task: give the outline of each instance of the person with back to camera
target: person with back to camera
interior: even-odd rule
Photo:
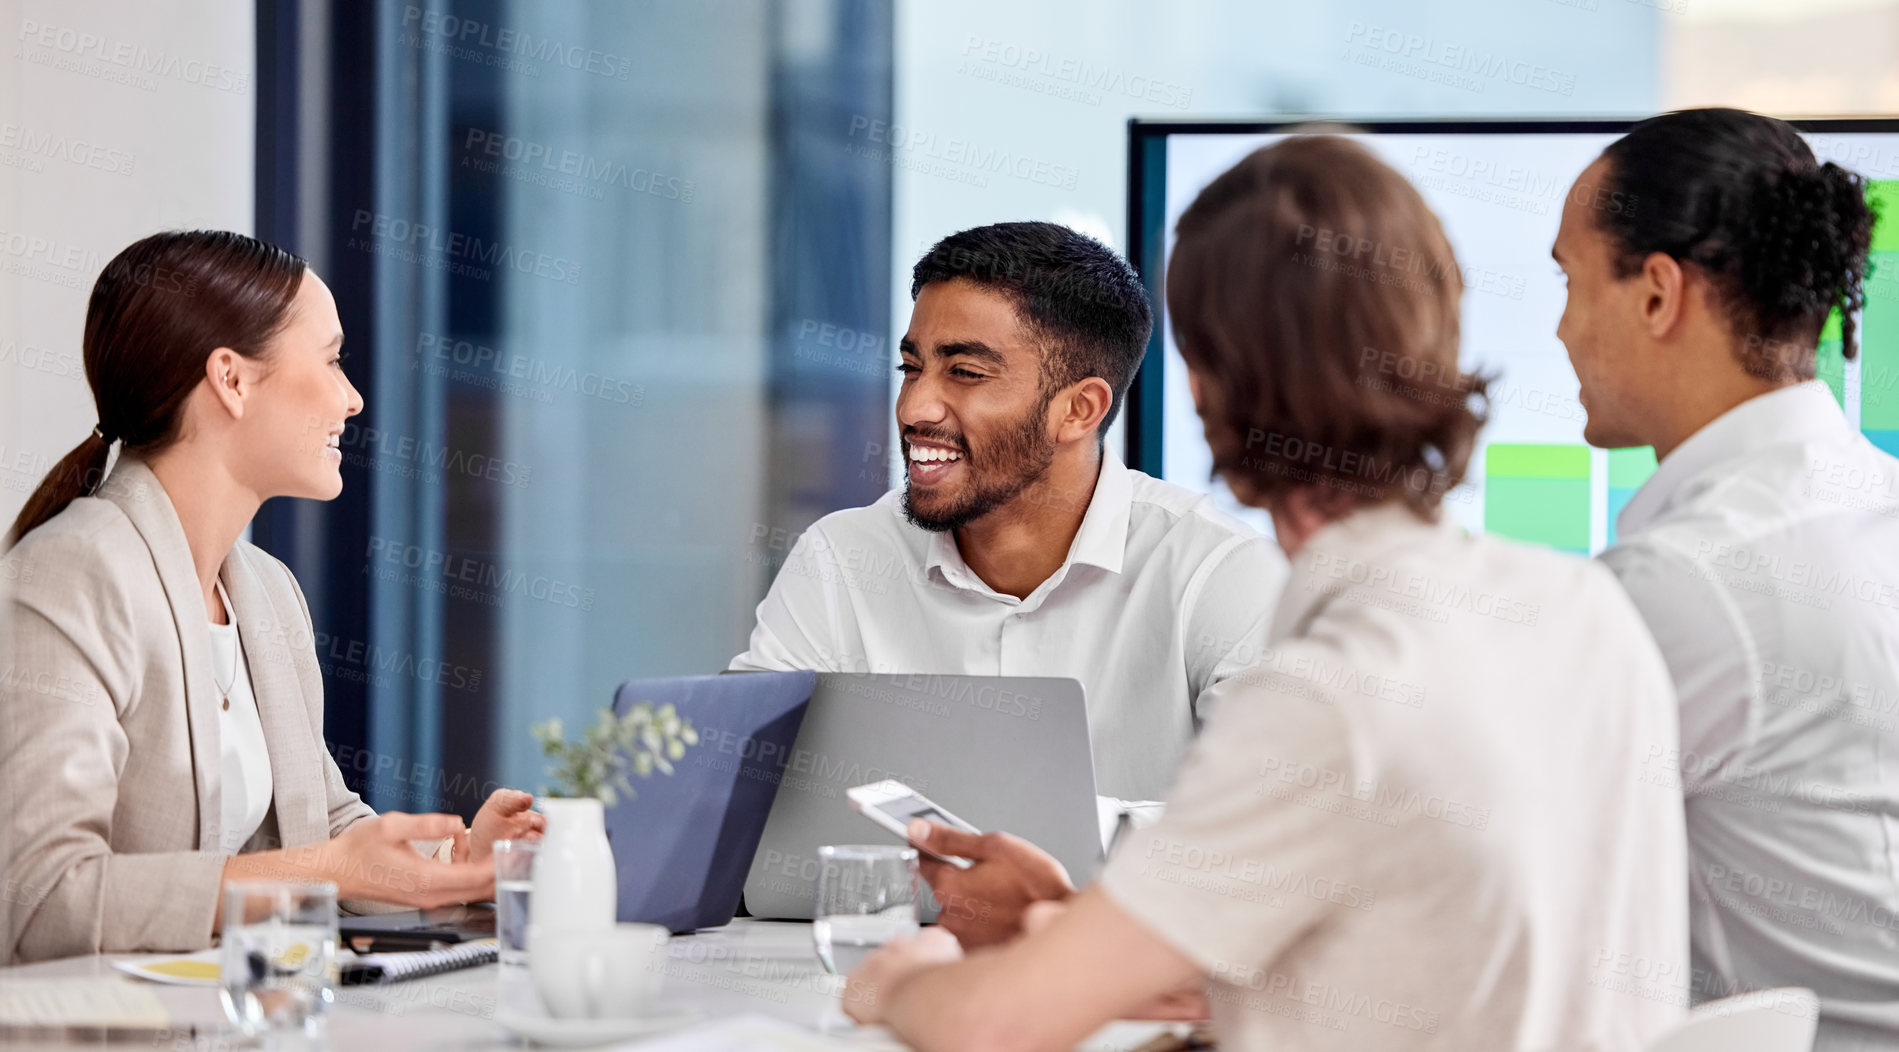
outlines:
[[[1211,715],[1154,825],[1124,835],[1095,885],[1064,903],[1039,903],[1028,934],[966,958],[951,935],[936,929],[878,950],[848,981],[844,1008],[861,1022],[884,1022],[918,1049],[1067,1049],[1116,1016],[1189,1010],[1202,990],[1223,1049],[1637,1051],[1683,1016],[1681,1001],[1625,982],[1623,961],[1680,972],[1688,955],[1683,820],[1679,791],[1643,778],[1645,758],[1678,741],[1669,671],[1628,598],[1600,563],[1465,532],[1441,519],[1440,501],[1464,474],[1483,417],[1448,389],[1483,397],[1486,381],[1458,370],[1460,269],[1440,225],[1414,187],[1361,146],[1336,136],[1302,134],[1259,150],[1210,183],[1181,217],[1166,282],[1169,312],[1217,469],[1241,500],[1267,509],[1293,565],[1260,665],[1213,688]],[[1388,284],[1312,264],[1301,230],[1419,253],[1415,280]],[[967,871],[926,865],[933,886],[976,898],[1020,898],[1019,862],[987,855]],[[1417,375],[1455,379],[1375,383],[1366,347],[1413,359]],[[953,855],[981,839],[916,822],[912,840]]]
[[[230,231],[157,233],[128,247],[107,265],[90,295],[83,354],[99,425],[49,472],[15,521],[4,558],[6,675],[0,677],[0,871],[7,893],[0,915],[0,964],[93,953],[195,950],[209,946],[221,927],[223,885],[240,880],[332,881],[355,909],[375,902],[423,908],[492,896],[491,842],[538,831],[544,823],[526,792],[497,789],[467,828],[453,814],[376,814],[347,787],[323,740],[323,692],[307,605],[287,566],[239,537],[264,500],[278,496],[332,500],[341,490],[339,436],[363,403],[340,366],[343,336],[331,292],[298,257]]]
[[[1808,986],[1821,998],[1816,1048],[1826,1052],[1899,1047],[1899,653],[1899,462],[1853,428],[1828,385],[1816,379],[1817,348],[1830,312],[1841,311],[1841,351],[1853,358],[1874,220],[1860,176],[1821,162],[1786,122],[1729,108],[1667,113],[1639,124],[1581,173],[1566,202],[1552,253],[1568,278],[1567,303],[1557,331],[1578,371],[1590,444],[1606,447],[1654,446],[1659,467],[1619,514],[1617,544],[1602,555],[1642,612],[1670,667],[1680,698],[1681,750],[1654,758],[1686,793],[1693,970],[1671,986],[1698,1002],[1761,988]],[[1861,368],[1862,399],[1889,395],[1892,374]]]

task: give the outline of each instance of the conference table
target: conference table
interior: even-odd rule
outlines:
[[[742,918],[724,927],[672,938],[659,1005],[661,1011],[686,1013],[701,1027],[751,1014],[792,1025],[801,1033],[796,1045],[757,1044],[744,1048],[902,1049],[887,1029],[853,1026],[839,1008],[843,979],[824,972],[812,945],[810,924]],[[496,1014],[539,1014],[539,1004],[525,967],[486,965],[390,984],[340,987],[326,1027],[326,1047],[353,1052],[393,1049],[453,1052],[531,1047],[495,1021]],[[7,1049],[93,1047],[201,1050],[247,1048],[225,1021],[217,990],[149,984],[170,1013],[174,1027],[195,1026],[198,1035],[104,1046],[87,1040],[6,1042]],[[66,978],[120,975],[109,963],[141,955],[111,955],[62,959],[0,970],[0,985],[13,978]],[[1096,1052],[1131,1052],[1175,1027],[1166,1023],[1117,1022],[1105,1027],[1081,1047]],[[640,1040],[657,1043],[686,1036],[689,1030]],[[639,1047],[621,1041],[595,1047]]]

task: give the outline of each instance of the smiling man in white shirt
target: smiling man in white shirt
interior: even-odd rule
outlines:
[[[1608,194],[1571,193],[1553,253],[1569,279],[1569,300],[1558,331],[1580,376],[1588,442],[1609,448],[1653,445],[1661,462],[1619,517],[1620,544],[1603,555],[1641,611],[1669,664],[1682,711],[1679,753],[1653,757],[1653,776],[1679,775],[1688,810],[1693,965],[1683,991],[1699,1002],[1754,988],[1810,986],[1822,997],[1818,1050],[1889,1048],[1899,1042],[1899,614],[1899,464],[1854,430],[1816,370],[1816,345],[1829,310],[1843,309],[1843,353],[1852,358],[1873,219],[1859,177],[1816,159],[1791,126],[1736,110],[1694,110],[1654,117],[1611,146],[1577,181]],[[1589,208],[1595,200],[1636,200],[1634,210]]]
[[[731,668],[864,672],[1074,677],[1085,688],[1099,792],[1126,800],[1162,796],[1196,730],[1201,693],[1257,658],[1286,568],[1273,543],[1212,506],[1209,498],[1126,468],[1102,442],[1147,346],[1153,323],[1143,288],[1128,264],[1099,242],[1055,223],[1023,222],[976,227],[941,240],[913,268],[914,315],[900,346],[903,380],[895,409],[907,465],[906,485],[869,506],[822,517],[796,544],[759,609],[749,648]]]

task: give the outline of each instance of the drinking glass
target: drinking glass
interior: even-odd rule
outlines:
[[[338,927],[335,884],[329,883],[240,882],[225,885],[220,976],[222,1000],[229,1020],[247,1036],[286,1034],[319,1036],[336,987]]]
[[[817,952],[827,972],[841,975],[850,973],[875,950],[895,938],[915,934],[918,929],[918,855],[914,848],[890,845],[829,845],[818,848],[820,867],[813,931]]]
[[[499,942],[499,960],[502,965],[514,966],[527,964],[527,931],[531,916],[532,866],[541,840],[536,839],[500,840],[493,843],[496,885],[496,929]]]

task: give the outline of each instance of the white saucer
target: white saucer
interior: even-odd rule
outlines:
[[[582,1047],[599,1045],[659,1034],[683,1027],[698,1020],[698,1012],[676,1011],[633,1018],[611,1019],[564,1019],[497,1011],[493,1021],[515,1035],[536,1044],[565,1047]]]

